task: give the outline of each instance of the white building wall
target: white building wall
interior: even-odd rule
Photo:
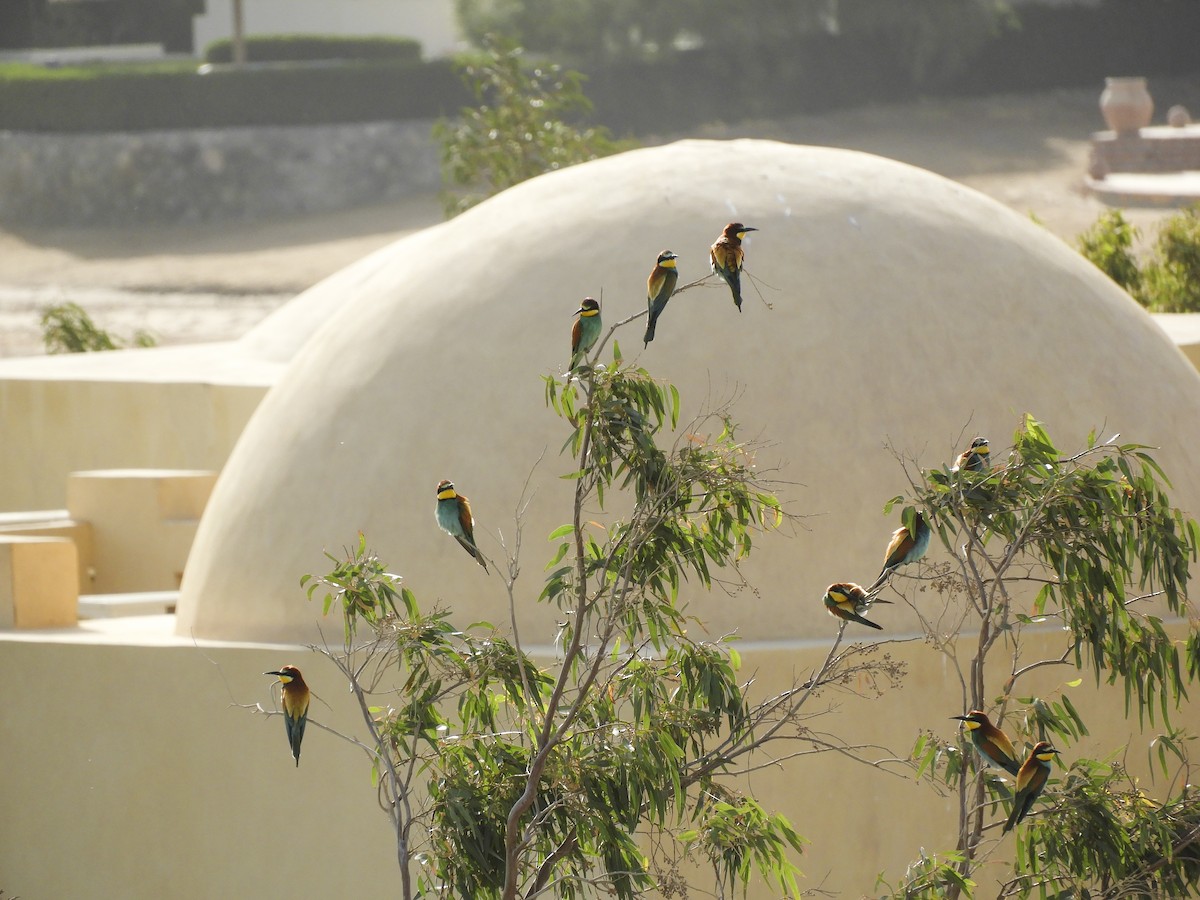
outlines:
[[[242,0],[246,36],[274,34],[315,34],[357,36],[375,35],[411,37],[421,41],[425,58],[446,56],[462,46],[451,0],[342,0],[332,3],[327,0]],[[232,0],[207,0],[206,12],[193,18],[193,38],[195,51],[198,55],[212,41],[231,37],[233,24]]]

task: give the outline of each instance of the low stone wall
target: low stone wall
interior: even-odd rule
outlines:
[[[344,208],[439,188],[439,151],[431,139],[431,120],[336,125],[182,130],[131,133],[67,134],[0,132],[0,222],[34,226],[120,225],[257,219]]]
[[[1093,134],[1089,170],[1093,177],[1099,178],[1108,173],[1129,172],[1158,173],[1200,170],[1200,125],[1189,125],[1181,127],[1158,126],[1142,128],[1137,135],[1117,135],[1110,131]]]

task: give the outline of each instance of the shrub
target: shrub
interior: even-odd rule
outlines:
[[[96,325],[86,311],[76,304],[68,302],[50,307],[42,314],[43,341],[47,354],[90,352],[120,349],[125,343]],[[140,330],[133,336],[132,345],[138,347],[151,347],[156,345],[156,341],[149,333]]]
[[[581,88],[583,76],[555,65],[531,67],[524,64],[522,48],[500,38],[489,40],[483,53],[467,58],[458,65],[462,79],[474,94],[477,106],[463,109],[457,121],[440,120],[434,126],[434,136],[442,145],[443,206],[451,216],[506,188],[543,173],[616,152],[620,148],[603,128],[580,128],[566,121],[590,110],[591,105]]]
[[[434,118],[460,107],[467,96],[447,61],[415,62],[383,60],[344,62],[322,66],[289,64],[263,69],[230,67],[199,76],[194,61],[131,65],[76,66],[52,69],[28,65],[0,65],[0,130],[60,132],[138,131],[156,129],[320,124]]]
[[[1104,213],[1090,229],[1079,236],[1077,243],[1080,252],[1148,309],[1158,312],[1200,312],[1200,204],[1182,210],[1165,221],[1159,229],[1150,258],[1141,265],[1129,250],[1138,233],[1117,210]]]
[[[342,36],[291,34],[287,35],[258,35],[245,37],[247,60],[256,62],[305,61],[324,60],[383,60],[415,62],[421,59],[421,46],[419,41],[409,38],[377,36]],[[228,63],[232,61],[233,43],[229,38],[212,42],[205,48],[204,57],[208,63]]]
[[[1127,221],[1119,210],[1111,210],[1106,212],[1085,232],[1077,237],[1077,245],[1080,252],[1103,272],[1140,302],[1144,302],[1141,293],[1141,274],[1136,260],[1130,251],[1139,231]]]
[[[1165,312],[1200,312],[1200,204],[1183,210],[1166,221],[1160,229],[1155,243],[1153,258],[1143,267],[1142,274],[1144,289],[1152,309]]]

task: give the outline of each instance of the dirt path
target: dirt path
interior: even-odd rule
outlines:
[[[350,263],[408,233],[442,220],[442,213],[435,195],[413,197],[392,203],[288,219],[181,226],[154,226],[145,228],[0,230],[0,285],[72,288],[103,287],[172,293],[203,292],[229,294],[295,294]]]
[[[0,230],[0,356],[41,353],[39,311],[50,303],[74,300],[93,310],[97,323],[123,336],[145,328],[166,344],[235,338],[280,304],[333,272],[406,234],[442,220],[436,197],[428,194],[393,203],[277,221],[97,230]],[[1022,213],[1032,215],[1069,243],[1108,207],[1082,191],[1091,131],[1104,127],[1097,108],[1098,90],[1051,91],[1036,95],[932,101],[699,129],[689,136],[717,138],[750,137],[843,147],[879,154],[926,168],[976,189]],[[1160,110],[1181,101],[1200,113],[1200,78],[1151,86]],[[1150,209],[1125,210],[1127,217],[1148,236],[1169,212]]]

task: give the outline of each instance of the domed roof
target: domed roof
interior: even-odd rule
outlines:
[[[780,479],[787,508],[805,517],[792,533],[763,536],[737,576],[712,594],[683,588],[682,597],[713,635],[735,630],[746,638],[827,637],[836,627],[819,602],[826,584],[873,579],[899,515],[882,516],[882,503],[908,486],[892,448],[924,466],[939,466],[980,433],[1000,452],[1026,410],[1041,419],[1063,448],[1078,448],[1093,427],[1157,446],[1180,504],[1195,511],[1200,490],[1190,451],[1200,443],[1200,376],[1139,307],[1072,249],[1040,227],[984,196],[924,170],[862,153],[761,141],[687,141],[599,160],[528,181],[445,224],[401,240],[352,271],[312,288],[308,308],[342,307],[307,343],[255,414],[218,481],[188,562],[178,616],[180,634],[239,640],[338,641],[341,627],[304,598],[300,576],[329,571],[323,551],[339,554],[363,531],[370,545],[428,607],[439,601],[454,608],[456,621],[509,621],[503,579],[485,574],[434,522],[435,485],[448,477],[472,500],[481,548],[494,560],[515,546],[522,496],[533,496],[522,518],[521,574],[514,590],[526,646],[551,639],[559,610],[536,603],[551,530],[570,519],[570,460],[559,455],[567,429],[545,406],[542,374],[564,370],[573,312],[585,295],[601,298],[607,324],[645,308],[645,280],[660,249],[679,253],[681,284],[708,272],[708,246],[732,219],[758,227],[747,243],[742,313],[716,278],[671,300],[649,348],[642,349],[640,319],[617,334],[627,360],[680,387],[684,417],[732,398],[742,435],[766,442],[757,463]],[[914,627],[911,612],[898,605],[877,616],[892,633]]]

